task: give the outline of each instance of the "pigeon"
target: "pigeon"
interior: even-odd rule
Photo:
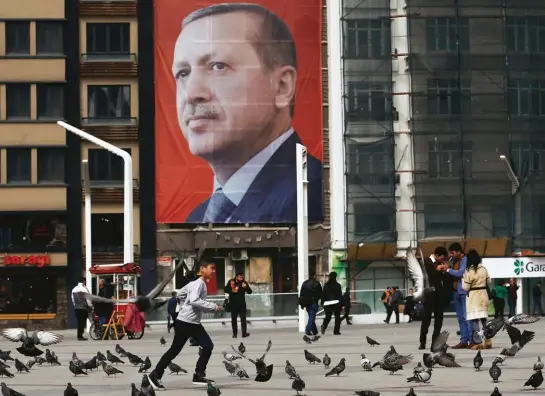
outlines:
[[[3,382],[1,382],[0,385],[1,392],[3,396],[25,396],[25,395],[21,393],[14,390],[15,389],[10,388]]]
[[[171,297],[158,297],[168,284],[170,284],[176,273],[180,269],[185,265],[185,261],[182,257],[177,265],[161,283],[159,284],[146,295],[140,295],[132,298],[126,299],[115,300],[94,295],[87,293],[84,294],[87,300],[93,303],[124,304],[135,304],[139,311],[146,313],[150,312],[160,307],[168,302]],[[205,246],[202,246],[198,253],[196,262],[198,262],[204,251]]]
[[[78,391],[74,388],[70,382],[68,382],[67,385],[66,389],[64,391],[64,396],[78,396]]]
[[[82,367],[78,367],[74,362],[75,361],[70,361],[69,364],[69,370],[75,375],[73,376],[82,375],[88,375],[83,369]]]
[[[127,355],[127,351],[118,344],[116,344],[115,348],[115,352],[122,357],[126,357]]]
[[[392,374],[400,370],[403,370],[403,365],[399,363],[395,360],[391,361],[387,361],[381,360],[373,364],[372,368],[379,366],[382,370],[389,371],[391,375]]]
[[[513,345],[509,348],[503,348],[501,352],[500,351],[500,355],[502,355],[506,357],[514,357],[519,350],[519,347],[516,343],[515,345]]]
[[[491,377],[494,383],[497,383],[499,378],[501,375],[501,370],[497,365],[495,361],[492,364],[491,368],[489,370],[490,377]]]
[[[354,394],[360,396],[380,396],[380,392],[373,391],[369,390],[357,390],[359,391],[354,391]]]
[[[22,328],[9,328],[0,331],[0,335],[13,342],[22,342],[22,345],[15,349],[21,354],[28,357],[34,357],[43,354],[43,352],[35,346],[40,345],[47,346],[60,343],[63,339],[63,336],[47,331],[35,331],[29,336],[26,329]]]
[[[521,349],[534,338],[535,334],[534,332],[525,330],[521,333],[521,331],[515,327],[509,324],[505,324],[505,328],[510,338],[512,344],[517,346],[518,348],[517,352]]]
[[[246,347],[244,345],[242,341],[238,347],[238,351],[242,354],[244,355],[246,351]]]
[[[174,374],[178,375],[180,373],[186,373],[187,375],[187,371],[180,366],[172,362],[170,363],[169,363],[168,367],[170,371],[170,374]]]
[[[35,363],[36,365],[36,361],[34,360],[29,360],[28,362],[27,360],[26,367],[30,370],[34,365]]]
[[[235,364],[235,375],[239,377],[239,379],[243,379],[245,378],[249,379],[249,377],[246,371],[241,367],[237,364]]]
[[[87,370],[91,370],[98,369],[99,365],[99,363],[96,356],[93,357],[93,358],[88,361],[84,363],[83,367]]]
[[[361,354],[361,359],[360,364],[364,371],[372,371],[371,362],[366,356],[365,354]]]
[[[292,385],[292,389],[295,390],[296,390],[296,395],[298,395],[304,390],[306,385],[304,381],[302,380],[298,374],[296,374],[296,376],[293,380]]]
[[[505,323],[503,319],[501,318],[494,318],[494,319],[487,321],[483,327],[478,333],[481,338],[492,339],[498,332],[504,328]]]
[[[101,363],[103,370],[107,375],[108,377],[111,375],[117,376],[115,375],[119,373],[121,374],[124,372],[122,371],[111,365],[110,365],[103,361]]]
[[[374,347],[376,345],[380,345],[380,343],[379,343],[373,339],[368,336],[366,336],[366,339],[368,343],[371,347]]]
[[[97,358],[99,362],[102,362],[100,363],[107,361],[106,356],[99,351],[98,351],[96,355]]]
[[[115,364],[121,363],[124,364],[125,362],[121,360],[121,359],[114,355],[108,350],[106,352],[107,359],[110,363]]]
[[[481,351],[479,350],[473,360],[473,364],[477,372],[478,371],[479,371],[484,362],[481,353]]]
[[[231,354],[230,354],[224,351],[222,354],[225,360],[231,362],[238,359],[243,359],[241,358],[243,357]]]
[[[414,374],[412,377],[407,378],[407,382],[426,383],[430,381],[432,373],[432,368],[428,368],[422,372]]]
[[[331,363],[331,359],[326,353],[324,357],[322,360],[323,363],[325,368],[328,369]]]
[[[327,377],[335,375],[339,376],[345,369],[346,367],[345,362],[346,362],[345,358],[341,358],[341,359],[338,365],[333,368],[328,372],[325,375],[325,377]]]
[[[544,366],[543,362],[541,360],[539,355],[535,364],[534,362],[533,371],[543,370]]]
[[[2,361],[0,359],[0,368],[10,368],[12,367]]]
[[[131,396],[143,396],[143,393],[139,390],[137,388],[135,384],[133,383],[131,383]]]
[[[0,376],[3,377],[13,378],[15,376],[12,373],[7,370],[8,369],[4,367],[0,367]]]
[[[44,358],[40,357],[35,357],[35,359],[34,359],[36,363],[37,364],[41,366],[42,364],[46,362],[46,360]]]
[[[160,345],[162,346],[166,346],[166,344],[167,344],[165,339],[163,338],[165,337],[161,337],[160,340]]]
[[[542,384],[544,379],[541,370],[537,370],[525,383],[524,386],[530,386],[536,389]]]
[[[49,351],[47,348],[46,350],[46,361],[52,365],[61,365],[56,354],[52,351]]]
[[[308,363],[312,364],[317,363],[322,363],[321,359],[320,359],[316,356],[305,349],[304,351],[305,359],[306,359]]]
[[[460,367],[460,365],[455,362],[455,356],[452,354],[447,352],[448,347],[447,343],[449,335],[449,331],[443,331],[437,337],[432,344],[431,350],[433,354],[424,354],[424,362],[427,368],[431,368],[436,364],[445,367]],[[431,367],[429,365],[431,361]]]
[[[75,352],[73,352],[72,361],[75,365],[77,367],[84,368],[84,362],[80,360]]]
[[[140,367],[138,371],[140,373],[146,372],[146,371],[150,369],[152,365],[150,360],[149,357],[146,357],[143,364]]]
[[[285,373],[288,375],[289,379],[293,379],[296,377],[297,373],[295,369],[288,360],[286,360]]]
[[[155,391],[153,387],[150,382],[147,374],[144,374],[142,379],[140,392],[142,396],[156,396]]]
[[[244,355],[240,354],[240,352],[231,345],[232,350],[238,354],[242,357],[254,364],[257,374],[255,380],[257,382],[265,382],[269,381],[272,375],[273,369],[273,365],[269,365],[267,366],[264,360],[266,356],[270,350],[272,346],[272,342],[273,341],[269,340],[267,346],[263,355],[259,358],[255,360],[249,358]]]
[[[423,368],[420,362],[418,362],[416,367],[413,370],[413,374],[416,375],[417,373],[421,373],[421,372],[425,371],[424,366]]]
[[[411,387],[408,394],[405,396],[417,396],[415,392],[414,393],[414,388]]]
[[[140,357],[136,355],[131,353],[127,353],[127,357],[130,363],[136,366],[143,364],[144,362]]]
[[[15,367],[18,373],[25,372],[29,372],[29,370],[25,364],[20,361],[16,358],[14,364],[15,362]]]
[[[506,324],[512,325],[531,324],[536,322],[540,320],[540,317],[538,316],[521,313],[522,314],[517,314],[513,316],[506,321]]]
[[[413,301],[417,302],[423,300],[425,296],[430,295],[428,294],[432,292],[436,289],[429,285],[429,281],[427,278],[427,272],[423,270],[422,264],[420,263],[412,249],[408,249],[406,257],[408,274],[413,283],[416,290],[413,296]],[[422,257],[422,252],[420,252],[420,253]]]
[[[219,388],[210,380],[208,380],[207,387],[207,396],[217,396],[221,395],[221,392]]]
[[[320,335],[309,336],[305,334],[304,336],[303,334],[303,340],[308,344],[312,344],[314,342],[319,340],[320,339]]]
[[[498,387],[495,387],[493,391],[490,396],[502,396],[502,395],[499,391]]]
[[[230,361],[223,360],[222,364],[223,363],[225,368],[229,373],[230,375],[234,375],[236,370],[236,369],[235,365],[229,362]]]
[[[505,362],[506,357],[504,356],[497,356],[494,360],[495,363],[501,365],[503,365],[504,360]]]
[[[0,350],[0,359],[4,361],[5,362],[11,360],[11,361],[15,360],[10,356],[11,351],[4,351]]]
[[[412,377],[407,378],[407,382],[415,382],[419,384],[424,384],[430,381],[431,377],[432,369],[428,368],[427,369],[419,373],[414,374]]]

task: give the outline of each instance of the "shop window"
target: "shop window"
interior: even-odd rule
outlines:
[[[60,217],[40,216],[18,215],[0,215],[0,250],[6,252],[53,252],[66,250],[66,220]]]
[[[122,252],[123,248],[124,236],[123,232],[124,228],[124,215],[121,213],[117,214],[92,214],[91,220],[92,236],[92,247],[94,252]]]
[[[56,306],[57,302],[56,297],[57,290],[56,286],[56,277],[52,275],[48,275],[40,274],[37,269],[32,275],[26,274],[8,274],[9,270],[3,270],[0,276],[0,314],[23,314],[46,313],[56,313]]]

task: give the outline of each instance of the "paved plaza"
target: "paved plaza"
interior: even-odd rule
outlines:
[[[327,335],[313,345],[305,344],[295,329],[252,329],[250,338],[244,339],[248,356],[255,357],[261,354],[270,336],[273,346],[266,361],[275,365],[273,376],[269,382],[262,383],[230,377],[223,367],[221,351],[230,351],[230,344],[238,345],[242,339],[233,340],[228,329],[209,331],[216,345],[207,374],[216,381],[223,395],[251,396],[260,395],[282,396],[295,394],[284,372],[285,360],[290,360],[306,383],[305,395],[327,396],[350,395],[357,389],[368,389],[378,391],[383,395],[406,395],[409,389],[406,381],[417,361],[421,361],[423,352],[416,349],[420,322],[385,325],[343,326],[341,336]],[[88,360],[98,351],[114,350],[116,341],[95,341],[79,342],[75,340],[74,331],[64,332],[65,340],[62,344],[52,347],[62,363],[62,367],[34,367],[29,374],[18,374],[12,379],[3,380],[12,388],[27,395],[61,395],[69,380],[78,391],[80,396],[99,395],[129,395],[131,381],[140,384],[142,375],[131,364],[118,365],[126,373],[108,379],[101,369],[88,375],[75,377],[68,371],[68,363],[74,350],[82,360]],[[476,352],[466,350],[456,353],[457,361],[464,367],[458,368],[435,368],[430,385],[415,386],[416,395],[490,395],[494,387],[488,373],[492,358],[510,343],[506,332],[501,332],[494,340],[494,348],[483,352],[485,363],[481,372],[475,372],[471,364]],[[503,395],[518,395],[525,394],[522,386],[532,373],[532,367],[538,354],[545,354],[545,339],[542,335],[545,321],[523,327],[537,333],[536,338],[515,357],[506,359],[498,386]],[[177,376],[164,374],[163,382],[169,390],[157,394],[172,395],[206,395],[206,390],[191,384],[191,378],[197,355],[197,348],[188,345],[175,361],[191,373]],[[404,371],[391,375],[377,368],[372,372],[364,372],[359,365],[360,353],[366,353],[373,363],[384,354],[390,344],[394,344],[400,354],[414,354],[414,364],[409,364]],[[159,345],[159,340],[162,335],[170,342],[172,335],[155,327],[139,341],[123,340],[119,343],[126,349],[142,357],[149,356],[154,365],[166,348]],[[343,356],[347,361],[347,368],[340,377],[323,377],[326,371],[322,365],[307,365],[302,352],[306,348],[321,358],[327,352],[335,365]],[[445,328],[451,332],[450,344],[454,345],[457,338],[455,321],[448,318]],[[17,345],[2,338],[0,345],[1,350],[11,349],[13,356],[20,356],[15,349]],[[369,347],[365,341],[366,334],[383,344],[374,348]],[[255,371],[249,362],[243,361],[243,365],[253,379]]]

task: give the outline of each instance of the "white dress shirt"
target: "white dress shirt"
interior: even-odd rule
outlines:
[[[281,145],[289,138],[293,135],[295,129],[291,128],[261,151],[254,156],[231,176],[223,186],[216,177],[214,180],[214,192],[221,188],[226,197],[237,206],[239,205],[250,186],[264,166],[271,158]]]

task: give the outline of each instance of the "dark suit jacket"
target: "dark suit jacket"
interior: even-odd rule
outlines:
[[[229,223],[292,223],[297,221],[296,167],[296,144],[302,142],[295,133],[281,145],[258,174],[241,201],[231,215]],[[322,195],[322,163],[317,159],[309,155],[307,157],[308,203],[308,222],[319,222],[323,218]],[[188,223],[202,223],[209,202],[208,198],[192,212],[186,221]]]

